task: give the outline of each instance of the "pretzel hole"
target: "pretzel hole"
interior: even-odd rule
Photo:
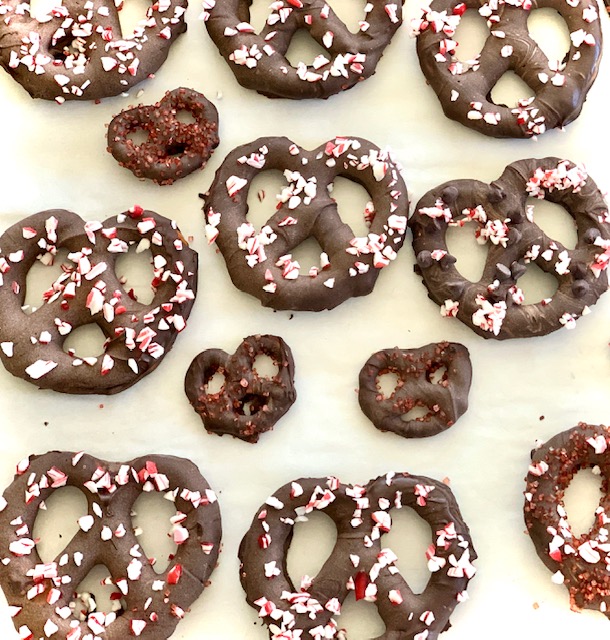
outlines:
[[[127,133],[126,138],[132,142],[134,146],[138,147],[143,144],[147,142],[149,138],[149,132],[142,128],[135,128]]]
[[[366,19],[365,7],[368,0],[332,0],[329,4],[337,16],[345,25],[350,32],[357,33],[360,31],[359,22]]]
[[[439,362],[433,362],[430,367],[426,372],[426,377],[429,382],[433,384],[441,384],[445,383],[448,379],[448,369],[443,363]]]
[[[336,618],[339,627],[345,630],[345,636],[338,635],[337,638],[343,637],[352,640],[365,640],[382,637],[385,630],[385,625],[379,613],[375,603],[364,600],[356,600],[354,592],[350,591],[342,606],[340,616]]]
[[[296,590],[300,589],[302,579],[307,576],[314,577],[319,573],[326,561],[330,556],[337,540],[337,529],[332,519],[326,514],[319,510],[307,515],[307,522],[298,522],[294,525],[292,540],[288,549],[286,560],[286,570]]]
[[[210,395],[215,395],[221,392],[225,385],[226,380],[224,375],[221,371],[217,370],[204,382],[204,388],[205,394]]]
[[[449,254],[456,258],[456,267],[461,275],[472,282],[477,282],[481,280],[484,270],[488,251],[486,246],[478,242],[476,238],[475,233],[479,227],[476,222],[468,222],[462,227],[452,226],[448,227],[445,240]]]
[[[596,521],[595,512],[600,504],[603,494],[603,482],[598,467],[596,475],[590,467],[579,469],[572,478],[564,492],[563,502],[568,518],[570,529],[575,537],[579,537],[590,531]]]
[[[69,605],[75,617],[81,621],[86,621],[89,614],[96,612],[108,613],[113,612],[118,616],[127,608],[123,595],[113,581],[108,568],[101,563],[92,568],[82,581],[75,588],[72,599]]]
[[[80,56],[82,54],[87,54],[88,48],[88,43],[86,38],[76,38],[69,34],[66,35],[58,39],[55,43],[49,50],[49,54],[57,63],[64,63],[68,58]]]
[[[311,65],[318,56],[323,56],[328,60],[332,55],[313,38],[308,30],[304,29],[298,29],[294,34],[285,55],[286,58],[293,67],[297,67],[301,62],[307,65]]]
[[[240,19],[243,19],[252,25],[256,33],[259,33],[263,30],[270,15],[270,4],[269,0],[252,0],[251,5],[245,9],[247,9],[247,13],[243,14],[239,14]],[[247,0],[246,2],[242,1],[238,5],[241,12],[246,4],[248,4]]]
[[[64,249],[60,249],[54,257],[47,253],[40,257],[45,261],[36,260],[29,270],[26,277],[24,306],[22,308],[26,314],[32,313],[43,304],[45,292],[49,295],[53,293],[52,289],[53,285],[63,273],[62,265],[69,264],[68,257],[68,251]],[[46,263],[52,260],[51,264]]]
[[[322,271],[322,256],[323,250],[316,238],[310,236],[298,245],[291,249],[292,260],[298,262],[300,269],[300,275],[307,276],[311,268],[315,267],[319,272]]]
[[[246,216],[248,221],[259,231],[268,221],[271,216],[275,213],[278,202],[277,195],[281,193],[283,189],[287,187],[288,183],[280,170],[267,170],[257,173],[250,183],[247,199],[247,211]],[[289,208],[283,207],[287,217],[290,213]]]
[[[152,3],[151,0],[128,0],[125,2],[122,0],[117,0],[116,3],[118,10],[118,16],[122,37],[127,38],[133,35],[136,27],[140,26],[145,19],[146,13]],[[115,33],[114,36],[116,38],[120,35]]]
[[[467,9],[461,18],[453,38],[458,44],[456,48],[456,56],[459,61],[464,62],[475,60],[480,54],[487,39],[490,35],[485,19],[474,9]]]
[[[393,395],[397,388],[400,381],[400,378],[396,372],[392,371],[387,371],[377,376],[376,383],[377,388],[382,395],[384,399],[389,399]]]
[[[532,198],[528,198],[526,205],[533,220],[544,232],[550,238],[552,238],[559,242],[568,249],[573,249],[577,246],[578,240],[578,235],[576,223],[571,214],[561,205],[545,199]]]
[[[34,524],[32,534],[33,539],[37,540],[36,549],[43,563],[51,562],[57,559],[73,537],[80,529],[78,523],[79,518],[88,514],[88,505],[86,497],[82,491],[75,487],[66,486],[55,490],[44,500],[45,507],[38,510]]]
[[[177,549],[177,545],[174,541],[172,535],[173,526],[169,519],[176,515],[176,507],[174,502],[164,498],[165,494],[154,491],[141,493],[134,503],[132,509],[132,524],[143,554],[141,560],[145,565],[147,557],[156,573],[162,573],[167,568]]]
[[[505,106],[512,109],[516,107],[521,101],[528,100],[536,94],[525,82],[519,75],[512,71],[506,71],[498,80],[487,97],[490,101],[499,106]]]
[[[374,217],[374,211],[370,195],[366,189],[359,183],[345,177],[337,176],[334,181],[328,185],[329,196],[336,202],[339,215],[343,222],[349,225],[355,236],[366,237],[370,230],[370,225]]]
[[[63,350],[70,355],[81,358],[88,357],[96,357],[100,356],[104,353],[107,339],[105,335],[96,323],[75,327],[68,335],[63,344]]]
[[[566,22],[562,16],[555,10],[551,8],[540,8],[531,11],[527,21],[527,25],[530,36],[536,43],[548,59],[552,67],[554,62],[562,62],[567,58],[571,45],[570,31]]]
[[[36,20],[45,20],[53,8],[60,7],[62,3],[61,0],[33,0],[29,3],[30,5],[30,15]]]
[[[406,413],[401,415],[401,419],[405,422],[415,421],[424,422],[435,414],[428,406],[424,405],[416,404]]]
[[[271,397],[263,394],[246,394],[240,401],[238,406],[236,408],[236,412],[245,416],[254,416],[261,411],[271,411],[273,408],[273,402]]]
[[[517,281],[517,285],[523,293],[524,299],[524,304],[535,304],[553,297],[558,289],[558,282],[553,275],[542,270],[534,263],[530,263],[527,267],[526,271]]]
[[[185,124],[195,124],[197,121],[195,117],[191,111],[187,109],[180,109],[176,111],[175,118],[178,122]]]
[[[258,354],[255,359],[252,368],[255,373],[260,377],[272,379],[279,375],[279,366],[273,358],[266,354]]]
[[[154,298],[155,292],[151,286],[154,276],[152,261],[152,252],[148,249],[142,250],[141,245],[134,244],[129,247],[128,253],[120,254],[115,264],[115,271],[129,297],[144,305],[151,304]]]

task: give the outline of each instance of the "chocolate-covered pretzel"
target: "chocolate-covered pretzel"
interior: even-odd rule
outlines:
[[[0,23],[0,63],[24,88],[32,97],[63,102],[67,100],[95,100],[119,94],[154,74],[167,58],[171,44],[186,28],[184,16],[188,0],[166,0],[152,3],[131,34],[123,34],[118,13],[123,3],[101,0],[85,3],[81,0],[66,0],[55,4],[43,14],[22,0],[0,0],[0,14],[4,17]]]
[[[446,183],[428,192],[419,202],[410,223],[418,266],[431,299],[441,306],[442,315],[459,319],[483,337],[501,339],[544,335],[562,327],[573,328],[577,319],[588,312],[608,286],[607,267],[610,256],[610,217],[602,194],[583,168],[567,160],[550,158],[521,160],[508,165],[500,178],[490,185],[474,180],[459,180]],[[479,282],[471,282],[460,274],[456,258],[449,253],[445,235],[449,226],[473,228],[478,242],[487,244],[488,251],[483,273]],[[527,202],[528,197],[545,199],[562,206],[574,220],[578,239],[575,248],[569,249],[547,235],[535,222],[534,210]],[[554,295],[535,304],[527,304],[518,281],[532,262],[557,281],[558,287]]]
[[[362,486],[342,484],[337,478],[306,478],[287,484],[266,500],[256,514],[239,550],[241,580],[248,602],[269,627],[270,638],[337,638],[338,627],[335,620],[348,593],[353,592],[356,599],[374,602],[385,625],[385,633],[377,640],[434,640],[450,626],[449,619],[456,605],[467,597],[466,587],[476,571],[472,563],[476,557],[468,528],[463,520],[454,496],[449,487],[430,478],[402,473],[389,473]],[[412,508],[430,525],[431,543],[426,552],[431,578],[422,594],[414,594],[396,566],[397,556],[388,548],[383,548],[383,535],[391,530],[392,522],[391,511],[404,507]],[[286,561],[295,523],[320,510],[332,519],[337,529],[337,541],[331,554],[316,577],[303,576],[300,584],[294,584],[287,572]]]
[[[325,98],[350,88],[373,74],[385,48],[402,22],[402,0],[371,0],[367,4],[357,33],[352,33],[333,11],[332,4],[322,0],[280,0],[271,4],[271,12],[261,32],[257,34],[250,22],[250,6],[253,0],[204,0],[204,15],[209,34],[241,85],[267,96],[293,99],[314,98]],[[329,53],[320,55],[309,65],[303,62],[294,65],[285,57],[293,37],[298,30],[307,30],[315,41]]]
[[[358,397],[361,409],[380,431],[391,431],[406,438],[432,436],[452,426],[468,407],[468,396],[472,374],[469,352],[462,344],[442,342],[429,344],[418,349],[386,349],[373,354],[360,371]],[[387,397],[380,389],[378,384],[380,376],[389,373],[397,376],[397,385]],[[428,411],[424,416],[407,419],[402,418],[415,407],[422,407]]]
[[[336,138],[310,152],[282,137],[261,138],[239,147],[229,154],[219,169],[205,201],[204,209],[207,217],[206,233],[210,242],[215,241],[224,257],[233,283],[240,289],[258,298],[264,306],[280,309],[320,311],[333,308],[350,297],[366,295],[372,291],[380,269],[392,262],[403,243],[408,209],[407,189],[400,174],[400,168],[389,151],[380,149],[366,140],[355,138]],[[275,212],[261,229],[256,229],[247,219],[248,208],[247,199],[252,180],[263,170],[281,170],[288,183],[279,195]],[[342,221],[331,193],[333,182],[338,175],[362,185],[372,198],[365,211],[365,218],[369,223],[369,233],[363,237],[356,237],[350,226]],[[309,237],[314,237],[322,248],[320,263],[301,275],[299,261],[293,260],[291,252]]]
[[[219,143],[218,130],[218,111],[202,94],[188,88],[178,88],[166,94],[160,102],[150,106],[138,106],[122,112],[113,118],[109,125],[107,134],[108,150],[121,165],[134,173],[137,177],[150,179],[160,184],[170,184],[204,166]],[[144,132],[148,136],[144,142],[137,143],[129,136],[136,132]],[[194,118],[194,122],[181,122],[178,116],[181,112],[186,112]]]
[[[547,568],[553,572],[552,581],[557,584],[564,584],[569,591],[571,609],[578,611],[586,608],[597,610],[610,617],[610,576],[608,572],[610,561],[610,546],[608,532],[610,528],[610,498],[609,493],[610,467],[610,430],[605,425],[596,426],[580,423],[576,427],[560,433],[533,451],[526,481],[524,512],[526,526],[538,555]],[[601,474],[602,482],[599,506],[595,510],[595,521],[589,530],[578,537],[572,531],[564,505],[565,492],[575,474],[581,469],[591,468]]]
[[[257,442],[260,434],[271,429],[293,404],[296,398],[294,383],[294,362],[290,348],[280,337],[269,335],[254,335],[244,339],[232,356],[220,349],[209,349],[199,354],[190,365],[185,378],[185,391],[193,408],[200,416],[207,431],[221,435],[228,434],[249,442]],[[256,358],[261,355],[269,356],[277,368],[277,374],[266,376],[258,372],[255,367]],[[206,386],[217,372],[224,377],[224,383],[218,392],[210,393]]]
[[[185,326],[195,298],[197,282],[197,254],[189,247],[174,222],[156,213],[137,206],[104,222],[92,221],[84,222],[77,214],[64,210],[48,210],[33,215],[10,227],[0,238],[0,357],[9,372],[41,387],[67,393],[88,394],[113,394],[128,388],[157,367]],[[132,290],[127,291],[115,269],[117,259],[131,248],[137,251],[150,250],[152,257],[154,297],[149,305],[138,302]],[[27,314],[24,308],[27,273],[37,260],[46,265],[51,265],[61,248],[69,252],[61,273],[44,293],[41,306]],[[96,324],[106,336],[103,352],[99,357],[81,357],[63,349],[65,339],[74,329],[89,324]]]
[[[446,116],[482,133],[494,137],[530,137],[572,122],[581,112],[588,91],[596,78],[601,58],[602,36],[597,4],[590,0],[579,2],[540,0],[489,0],[433,0],[413,25],[417,40],[417,50],[421,68],[428,82],[438,96]],[[556,10],[565,21],[570,34],[570,48],[564,60],[550,60],[530,35],[527,23],[531,10],[546,7]],[[457,42],[453,39],[464,11],[476,9],[487,21],[490,33],[480,53],[474,60],[463,62],[456,57]],[[532,91],[533,97],[525,96],[513,107],[495,103],[489,94],[503,75],[510,71],[516,73]]]
[[[179,622],[202,592],[217,561],[221,536],[220,513],[215,495],[195,465],[187,459],[160,455],[144,456],[125,463],[106,462],[86,454],[54,451],[20,461],[14,481],[3,494],[0,516],[0,582],[20,638],[61,638],[67,640],[82,640],[102,637],[108,640],[124,640],[136,636],[146,640],[164,640],[170,637]],[[33,534],[35,520],[45,501],[58,489],[65,486],[76,487],[87,499],[88,513],[78,519],[79,530],[55,559],[45,562],[41,560]],[[132,519],[132,507],[142,492],[158,492],[176,505],[172,535],[177,547],[165,571],[157,573],[138,540]],[[120,601],[122,611],[91,611],[80,616],[70,606],[81,582],[95,566],[100,564],[107,567],[114,590],[113,601]]]

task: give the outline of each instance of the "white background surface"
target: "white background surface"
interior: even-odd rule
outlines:
[[[195,2],[187,12],[189,31],[179,39],[156,78],[131,91],[130,96],[89,103],[59,105],[32,100],[5,73],[0,74],[2,131],[0,225],[2,231],[20,218],[46,208],[69,208],[87,219],[105,219],[137,203],[175,219],[200,255],[199,294],[187,328],[157,371],[118,397],[73,397],[42,391],[0,370],[0,486],[7,486],[21,457],[51,449],[80,450],[114,461],[154,452],[191,457],[219,495],[224,525],[223,551],[211,584],[172,637],[263,640],[268,636],[245,601],[238,579],[237,546],[258,506],[282,484],[298,477],[333,474],[348,482],[365,482],[390,469],[450,479],[479,554],[478,574],[470,585],[470,601],[457,607],[446,640],[483,640],[502,632],[502,637],[554,638],[599,637],[610,629],[602,613],[570,613],[566,589],[553,584],[523,530],[522,495],[530,451],[536,438],[544,439],[583,420],[593,423],[609,422],[610,336],[610,296],[603,297],[590,315],[578,321],[575,331],[562,330],[544,338],[500,343],[482,340],[459,322],[443,319],[413,271],[414,255],[408,242],[391,268],[383,271],[373,293],[321,314],[273,313],[232,286],[221,257],[205,241],[199,193],[208,189],[216,167],[230,150],[261,135],[285,135],[311,149],[336,135],[360,135],[382,146],[391,145],[402,164],[414,205],[426,190],[455,177],[493,181],[509,162],[526,157],[556,155],[584,163],[604,192],[610,187],[607,158],[610,55],[605,58],[581,117],[564,131],[551,131],[537,141],[490,140],[447,120],[421,74],[407,24],[398,32],[372,79],[345,93],[321,102],[272,101],[240,88],[198,21],[199,7]],[[183,377],[192,358],[205,348],[220,347],[232,353],[243,337],[255,333],[276,333],[292,347],[296,365],[297,402],[271,433],[264,434],[256,446],[207,434],[183,394]],[[474,371],[469,411],[446,433],[419,442],[377,432],[359,410],[356,393],[359,369],[374,351],[388,347],[415,347],[443,339],[460,341],[470,349]],[[140,101],[149,105],[180,84],[204,92],[219,107],[221,143],[207,168],[167,188],[139,181],[105,152],[105,125],[143,89]],[[400,555],[399,567],[418,584],[423,583],[424,528],[399,517],[388,543]],[[300,527],[290,565],[310,574],[333,542],[315,536],[333,528],[319,522]],[[381,635],[384,627],[371,605],[351,603],[339,620],[353,640]],[[16,637],[5,605],[0,607],[0,637]],[[359,0],[332,2],[343,15],[365,5]],[[547,215],[539,220],[546,230],[561,229],[568,217],[559,211],[561,222],[556,226]],[[585,511],[591,520],[595,502],[587,501]],[[349,221],[361,214],[341,209]],[[264,203],[271,209],[275,203],[269,194]]]

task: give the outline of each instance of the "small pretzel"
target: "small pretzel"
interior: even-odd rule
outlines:
[[[483,337],[501,339],[545,335],[562,327],[573,328],[576,320],[590,308],[607,289],[608,282],[606,270],[610,257],[610,217],[602,194],[583,168],[568,161],[552,158],[520,160],[508,165],[500,178],[490,185],[473,180],[460,180],[446,183],[428,192],[420,201],[410,222],[417,262],[431,299],[440,305],[442,316],[456,317]],[[475,227],[475,235],[480,243],[487,243],[488,252],[482,278],[472,283],[461,275],[445,241],[448,226]],[[575,222],[578,239],[575,249],[569,249],[550,237],[535,223],[533,207],[527,205],[528,196],[548,200],[563,206]],[[553,296],[535,304],[524,304],[524,295],[517,282],[531,262],[556,279],[559,287]]]
[[[280,309],[320,311],[333,308],[350,297],[366,295],[372,291],[380,269],[390,264],[403,244],[408,210],[407,188],[400,174],[400,168],[389,152],[381,150],[366,140],[355,138],[336,138],[309,152],[285,138],[273,137],[260,139],[237,148],[229,154],[217,172],[204,206],[207,218],[206,233],[210,242],[215,241],[224,257],[233,283],[240,289],[258,298],[264,306]],[[262,170],[280,169],[289,183],[277,197],[278,204],[272,217],[257,231],[247,219],[247,198],[252,181]],[[363,237],[355,237],[350,226],[342,221],[330,192],[336,176],[342,176],[363,186],[371,197],[364,216],[369,223],[369,233]],[[306,275],[300,273],[300,266],[290,252],[309,237],[314,237],[321,246],[320,266],[313,266]]]
[[[122,112],[113,118],[109,125],[107,134],[108,150],[121,165],[134,173],[137,177],[150,179],[161,185],[170,184],[204,166],[219,143],[218,132],[218,111],[201,93],[185,88],[179,88],[167,93],[159,103],[151,106],[140,106]],[[137,131],[146,132],[148,138],[138,145],[128,136]],[[194,117],[194,123],[183,123],[176,117],[179,111],[186,111]]]
[[[391,349],[380,351],[372,355],[361,370],[359,378],[359,402],[362,410],[380,431],[392,431],[406,438],[432,436],[451,427],[467,409],[472,370],[468,351],[462,344],[444,342],[430,344],[418,349]],[[398,385],[387,398],[378,388],[378,378],[385,373],[394,373],[398,378]],[[407,420],[402,418],[415,407],[423,407],[429,411],[424,416]],[[446,370],[437,383],[433,379],[434,374],[442,368]]]
[[[84,222],[77,214],[63,210],[50,210],[35,214],[10,227],[0,239],[0,358],[9,372],[41,387],[68,393],[87,394],[113,394],[128,388],[157,367],[185,326],[195,298],[197,282],[197,254],[188,247],[175,223],[154,212],[137,207],[103,222]],[[131,247],[139,251],[149,249],[152,255],[154,298],[150,304],[139,303],[132,292],[126,291],[115,270],[116,259]],[[23,309],[25,299],[27,274],[37,259],[46,265],[52,265],[58,250],[69,249],[68,259],[60,275],[44,294],[42,306],[27,315]],[[107,338],[101,357],[79,357],[63,350],[64,341],[74,328],[96,323]]]
[[[560,433],[533,451],[526,481],[524,512],[526,526],[538,555],[547,568],[553,572],[552,581],[557,584],[564,584],[569,591],[571,608],[577,612],[586,608],[600,611],[610,618],[610,576],[608,572],[610,561],[610,546],[608,542],[608,531],[610,523],[610,497],[607,492],[610,475],[610,460],[608,448],[610,443],[610,430],[605,425],[595,426],[579,423],[576,427]],[[598,469],[602,478],[602,495],[595,511],[595,521],[589,531],[578,536],[573,533],[565,510],[564,499],[565,492],[577,471],[588,468]]]
[[[257,34],[249,22],[251,0],[204,0],[204,17],[209,34],[241,85],[267,96],[293,99],[326,98],[349,88],[373,75],[385,48],[402,22],[402,0],[371,0],[367,5],[357,33],[352,33],[333,11],[332,4],[322,0],[280,0],[271,4],[271,12],[262,31]],[[328,56],[318,55],[310,66],[301,61],[294,67],[285,56],[295,32],[306,29],[315,41],[328,52]]]
[[[513,0],[434,0],[419,19],[414,22],[420,66],[429,83],[438,96],[446,116],[486,135],[519,138],[539,135],[550,129],[567,125],[580,115],[588,91],[596,78],[601,58],[602,36],[597,4],[589,0],[576,3],[557,0]],[[549,7],[557,11],[567,24],[571,39],[570,49],[563,61],[551,61],[530,35],[527,24],[531,9]],[[476,59],[466,62],[459,61],[456,56],[457,43],[453,38],[464,11],[476,9],[487,21],[490,34]],[[535,96],[521,99],[514,108],[493,102],[489,93],[507,71],[514,71],[531,89]]]
[[[239,548],[241,582],[248,602],[268,626],[271,639],[298,638],[330,639],[339,637],[335,616],[339,615],[345,599],[352,590],[356,599],[375,603],[387,630],[377,640],[435,640],[441,632],[450,626],[449,619],[456,605],[466,598],[466,587],[476,571],[472,563],[476,558],[469,531],[462,518],[454,496],[448,486],[426,477],[389,473],[362,486],[341,484],[335,477],[301,479],[283,486],[261,506]],[[430,525],[433,540],[426,552],[431,576],[422,594],[414,594],[395,565],[398,559],[391,549],[382,547],[384,534],[390,531],[392,525],[391,510],[409,506]],[[331,554],[316,577],[304,576],[296,586],[287,574],[286,561],[295,522],[304,520],[314,511],[324,511],[337,526],[337,541]]]
[[[45,15],[35,14],[30,4],[19,0],[0,0],[0,13],[4,17],[0,23],[0,63],[24,88],[32,97],[53,100],[62,103],[66,100],[95,100],[119,94],[154,74],[167,58],[171,44],[186,28],[184,17],[187,5],[187,0],[167,0],[152,3],[132,34],[123,36],[118,13],[123,4],[102,0],[87,3],[77,0],[66,0],[56,3]]]
[[[106,640],[125,640],[136,636],[144,640],[164,640],[170,637],[179,622],[202,592],[217,561],[221,537],[220,513],[215,495],[192,461],[170,456],[154,455],[141,457],[126,463],[115,463],[99,460],[87,454],[53,451],[40,456],[32,456],[18,464],[15,479],[5,492],[0,520],[0,581],[20,638],[53,638],[69,640],[84,640],[102,637]],[[35,520],[46,499],[63,486],[77,487],[87,499],[88,512],[78,520],[79,530],[53,561],[42,563],[33,534]],[[157,573],[138,540],[132,521],[132,508],[140,493],[157,491],[176,504],[173,535],[177,548],[165,572]],[[108,568],[116,596],[124,602],[122,613],[94,611],[79,619],[69,605],[82,581],[98,563]]]
[[[257,335],[246,337],[232,356],[219,349],[209,349],[199,354],[190,365],[185,378],[185,391],[194,410],[200,415],[206,429],[209,433],[228,434],[251,443],[257,442],[260,434],[271,429],[293,404],[296,398],[296,391],[294,387],[294,362],[290,348],[280,337],[269,335]],[[254,367],[256,356],[264,354],[271,358],[279,371],[271,378],[258,373]],[[224,384],[217,393],[208,393],[206,386],[217,371],[224,376]]]

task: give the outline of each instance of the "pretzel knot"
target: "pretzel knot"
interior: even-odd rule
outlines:
[[[547,0],[491,0],[485,3],[479,0],[434,0],[413,25],[417,40],[417,50],[422,71],[439,98],[446,116],[482,133],[494,137],[530,137],[570,123],[579,115],[589,90],[596,78],[601,58],[602,36],[597,4],[588,0],[576,3]],[[532,9],[551,7],[566,21],[572,43],[564,60],[550,60],[530,35],[527,22]],[[462,62],[456,57],[457,42],[453,38],[462,16],[467,9],[476,9],[487,21],[490,33],[479,55],[473,60]],[[518,75],[532,91],[535,96],[522,98],[514,108],[493,102],[489,94],[502,76],[510,70]]]
[[[433,640],[449,626],[449,618],[458,602],[466,598],[466,586],[476,571],[472,563],[476,558],[468,528],[462,518],[453,494],[447,486],[427,477],[390,473],[361,486],[341,484],[337,478],[309,478],[290,483],[281,488],[260,508],[240,546],[241,579],[249,604],[254,607],[268,626],[272,640],[306,638],[317,640],[336,638],[338,629],[333,616],[339,615],[343,601],[352,590],[357,600],[374,601],[387,630],[376,640]],[[426,554],[431,575],[425,590],[419,595],[414,594],[396,567],[397,557],[389,548],[382,548],[383,534],[391,530],[391,510],[409,506],[430,525],[433,537]],[[286,558],[295,522],[304,520],[315,510],[324,511],[337,526],[337,541],[332,553],[316,577],[304,577],[301,585],[294,585],[286,572]]]
[[[261,32],[257,34],[249,22],[251,0],[204,0],[204,17],[209,34],[241,85],[267,96],[293,99],[324,98],[350,88],[373,74],[385,48],[402,22],[402,0],[371,0],[367,5],[357,33],[352,33],[334,12],[331,5],[324,0],[280,0],[270,5],[272,10]],[[294,67],[286,57],[293,36],[300,30],[307,30],[313,39],[329,53],[318,55],[310,66],[301,61]]]
[[[605,425],[596,426],[580,423],[575,427],[558,434],[534,450],[526,479],[524,514],[526,526],[538,555],[547,568],[553,572],[552,581],[557,584],[564,584],[569,591],[571,608],[578,611],[584,608],[599,610],[610,618],[610,577],[607,570],[610,559],[610,548],[608,544],[608,525],[610,521],[610,498],[608,494],[610,471],[608,448],[610,441],[610,431]],[[602,493],[599,504],[595,511],[595,520],[589,531],[577,536],[572,531],[564,505],[565,492],[574,476],[579,469],[596,468],[602,477]]]
[[[48,210],[33,215],[10,227],[0,239],[0,357],[8,371],[40,387],[68,393],[89,393],[112,394],[128,388],[157,367],[185,326],[195,298],[197,282],[197,254],[188,247],[174,222],[154,212],[135,207],[103,222],[84,222],[77,214],[63,210]],[[152,257],[154,298],[150,304],[139,303],[132,291],[127,292],[115,269],[117,257],[128,252],[131,246],[137,251],[150,250]],[[37,259],[44,265],[52,265],[57,252],[62,249],[69,252],[61,273],[43,295],[43,304],[28,315],[24,310],[27,274]],[[80,357],[63,349],[66,338],[76,327],[96,323],[106,337],[103,353],[98,357]]]
[[[122,640],[136,636],[146,640],[169,639],[179,621],[203,590],[217,560],[221,536],[220,514],[215,495],[194,464],[188,460],[171,456],[151,455],[123,463],[106,462],[85,454],[53,451],[40,456],[33,456],[19,463],[14,481],[5,491],[0,519],[2,563],[0,567],[0,582],[21,638],[61,637],[67,640],[90,640],[101,635],[108,640]],[[86,496],[89,512],[78,520],[79,530],[53,561],[42,562],[32,535],[37,514],[47,498],[57,489],[66,486],[76,487]],[[176,505],[173,536],[177,549],[165,571],[157,574],[138,541],[132,522],[132,506],[141,493],[157,491]],[[94,611],[79,619],[70,606],[78,586],[98,563],[106,566],[123,606],[123,613]]]
[[[468,351],[464,346],[454,343],[443,342],[436,344],[430,344],[418,349],[390,349],[380,351],[372,355],[361,370],[359,378],[359,402],[363,412],[380,431],[392,431],[404,437],[425,437],[434,435],[452,426],[467,409],[472,370]],[[387,373],[395,374],[399,382],[388,396],[383,394],[378,387],[379,377]],[[428,412],[421,417],[408,419],[404,417],[415,407],[422,407]],[[434,379],[440,373],[438,382]]]
[[[184,16],[187,5],[187,0],[164,0],[152,3],[131,34],[123,35],[118,13],[123,4],[104,0],[89,3],[76,0],[66,0],[56,3],[43,14],[28,3],[17,0],[0,0],[0,12],[3,16],[0,26],[0,63],[24,88],[32,97],[54,100],[61,103],[67,100],[95,100],[119,94],[154,74],[167,58],[171,44],[186,28]]]
[[[431,299],[441,306],[442,315],[459,319],[483,337],[501,339],[544,335],[562,327],[573,328],[576,320],[588,310],[607,289],[607,266],[610,259],[610,217],[602,194],[583,168],[568,161],[550,157],[517,161],[507,166],[500,179],[489,185],[473,180],[460,180],[446,183],[428,192],[420,201],[410,222],[417,262]],[[472,283],[461,275],[447,246],[446,235],[449,226],[466,227],[474,228],[478,243],[487,244],[488,251],[482,278]],[[527,204],[528,197],[545,199],[562,206],[574,220],[578,239],[575,248],[569,249],[547,235],[535,222],[535,209]],[[535,304],[524,304],[525,298],[518,281],[532,262],[556,279],[558,287],[554,295]]]
[[[122,112],[113,118],[109,125],[107,134],[108,150],[121,165],[134,173],[137,177],[150,179],[160,184],[169,184],[188,175],[205,164],[219,143],[218,132],[218,114],[214,105],[198,92],[183,87],[167,93],[159,103],[151,106],[140,106]],[[148,135],[145,141],[137,145],[129,135],[141,130]],[[192,114],[195,122],[181,122],[177,116],[182,111]]]
[[[258,298],[264,306],[280,309],[320,311],[333,308],[351,296],[366,295],[372,291],[380,269],[389,265],[402,245],[406,229],[408,206],[407,188],[400,174],[400,168],[388,151],[381,150],[366,140],[355,138],[336,138],[311,151],[301,148],[286,138],[273,137],[260,139],[237,148],[229,154],[217,172],[204,206],[207,217],[206,233],[210,242],[215,241],[224,257],[233,283],[240,289]],[[247,219],[248,207],[247,200],[251,182],[260,171],[281,169],[288,184],[277,197],[278,203],[274,215],[257,231]],[[330,192],[337,175],[362,185],[371,197],[364,214],[369,227],[367,236],[356,237],[350,226],[342,221]],[[309,237],[314,237],[322,249],[319,266],[314,265],[304,276],[300,272],[301,266],[290,253]]]
[[[207,431],[221,435],[228,434],[249,442],[257,442],[260,433],[270,430],[292,405],[297,397],[294,385],[294,362],[290,348],[280,337],[269,335],[257,335],[245,338],[233,355],[229,355],[220,349],[209,349],[199,354],[190,365],[185,378],[185,391],[193,408],[201,417]],[[254,365],[258,355],[270,356],[278,371],[271,377],[259,374]],[[224,384],[217,393],[209,393],[206,387],[216,372],[224,376]]]

